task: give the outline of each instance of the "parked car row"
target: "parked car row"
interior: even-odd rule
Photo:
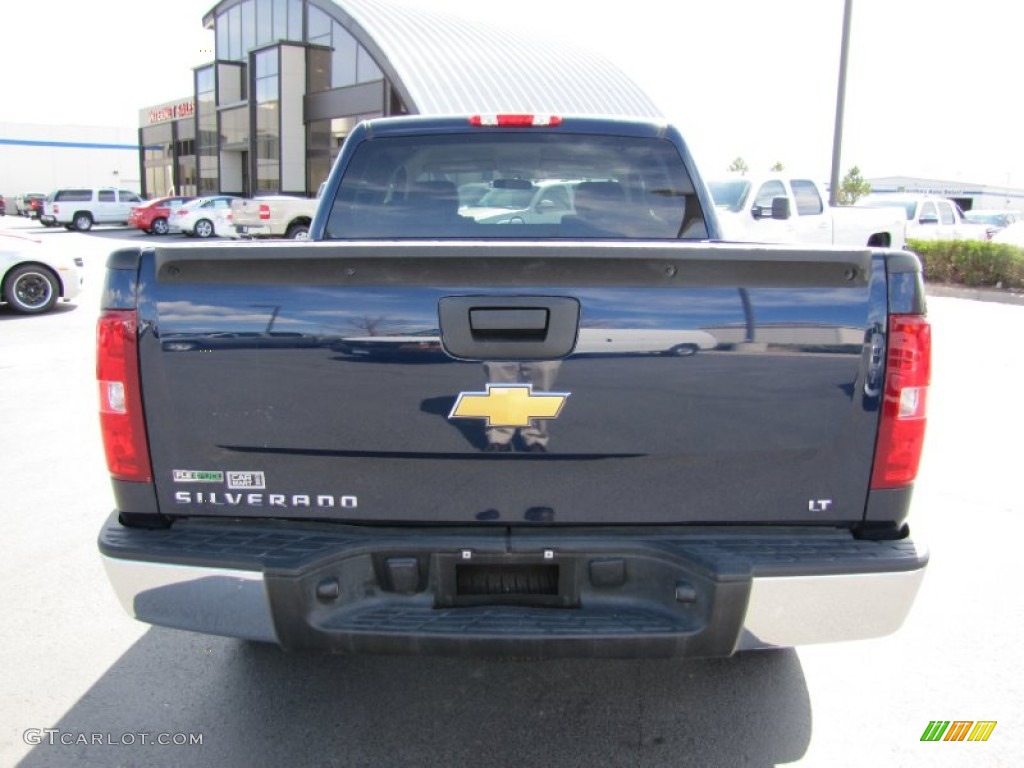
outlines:
[[[197,198],[182,196],[165,196],[148,201],[131,209],[127,223],[147,234],[160,235],[180,233],[190,237],[202,238],[235,236],[231,223],[231,202],[240,198],[230,195],[217,195]]]
[[[14,213],[37,220],[45,227],[64,226],[67,230],[88,231],[95,225],[108,224],[132,226],[148,234],[159,235],[178,233],[201,238],[237,236],[231,225],[231,202],[239,197],[232,195],[218,195],[199,198],[177,195],[165,196],[146,201],[135,192],[110,187],[98,188],[60,188],[48,194],[28,193],[18,196]],[[0,216],[4,210],[4,198],[0,197]]]
[[[170,231],[170,219],[177,210],[194,198],[175,196],[167,196],[153,199],[138,206],[132,207],[129,213],[128,225],[139,229],[148,234],[164,235]]]

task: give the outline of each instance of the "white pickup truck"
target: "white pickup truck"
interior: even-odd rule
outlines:
[[[890,209],[871,210],[851,207],[830,207],[819,185],[811,179],[773,173],[762,175],[736,175],[708,181],[724,240],[745,242],[829,244],[839,245],[902,248],[905,243],[905,227],[902,214]]]
[[[957,204],[949,199],[926,195],[911,195],[881,193],[868,195],[857,202],[857,208],[897,209],[904,215],[906,239],[927,240],[988,240],[991,236],[988,226],[984,224],[968,221]]]
[[[241,238],[268,237],[302,240],[308,239],[308,232],[320,198],[304,198],[282,195],[275,195],[255,198],[240,199],[232,201],[232,226],[225,234],[230,237]]]

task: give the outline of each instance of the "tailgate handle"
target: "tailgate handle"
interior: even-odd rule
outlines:
[[[438,306],[442,346],[453,357],[468,360],[552,360],[568,356],[575,347],[579,324],[580,306],[578,300],[567,297],[508,296],[460,296],[440,298]]]
[[[516,308],[496,308],[492,309],[478,308],[470,309],[470,328],[474,338],[480,340],[491,337],[543,338],[547,332],[550,313],[544,308]]]

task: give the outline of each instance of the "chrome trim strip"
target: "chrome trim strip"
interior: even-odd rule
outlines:
[[[103,555],[102,559],[112,586],[127,613],[137,619],[152,624],[180,629],[274,643],[278,642],[262,572],[159,563],[115,558]]]

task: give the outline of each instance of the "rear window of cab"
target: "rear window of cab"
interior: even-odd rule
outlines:
[[[326,239],[468,238],[473,239],[587,238],[624,239],[707,238],[707,230],[693,184],[675,146],[662,138],[517,132],[383,137],[361,143],[351,158],[327,219]]]

